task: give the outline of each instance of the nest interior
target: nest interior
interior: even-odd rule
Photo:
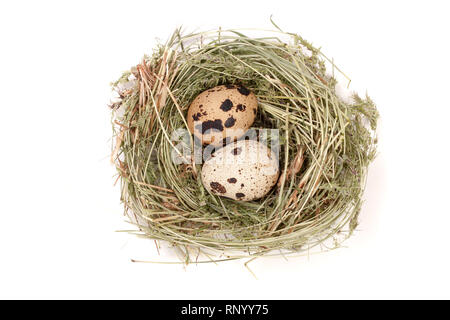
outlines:
[[[157,240],[165,240],[182,249],[188,262],[193,248],[208,255],[225,255],[225,259],[270,255],[276,250],[295,252],[331,241],[333,248],[350,235],[356,227],[361,206],[368,165],[375,156],[377,109],[370,98],[353,95],[351,103],[343,101],[336,93],[336,79],[328,72],[340,72],[338,68],[319,50],[296,34],[279,31],[266,32],[264,37],[249,37],[238,31],[218,30],[183,35],[178,29],[167,42],[158,46],[151,56],[145,56],[141,63],[124,73],[112,86],[120,98],[112,104],[114,140],[111,157],[116,166],[126,215],[139,227],[134,233]],[[188,127],[185,118],[189,105],[196,96],[205,90],[221,84],[241,84],[251,89],[258,98],[258,113],[253,128],[277,128],[280,133],[280,164],[281,174],[278,183],[268,195],[258,201],[244,202],[220,197],[205,191],[200,178],[201,165],[189,160],[179,165],[172,161],[172,152],[193,148],[193,139],[178,139],[172,134],[178,129]]]

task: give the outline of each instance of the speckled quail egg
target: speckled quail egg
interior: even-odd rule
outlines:
[[[242,201],[249,201],[261,198],[267,194],[276,183],[279,175],[279,165],[277,155],[264,144],[255,140],[241,140],[231,143],[213,153],[209,159],[204,164],[201,171],[202,181],[205,188],[214,194]]]
[[[257,111],[257,99],[254,93],[243,86],[237,85],[221,85],[205,91],[198,95],[191,104],[188,111],[187,119],[189,130],[205,144],[210,144],[214,146],[218,146],[224,143],[237,140],[244,135],[254,122]]]

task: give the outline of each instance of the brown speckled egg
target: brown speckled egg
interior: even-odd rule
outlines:
[[[190,105],[187,116],[188,129],[205,144],[211,144],[215,146],[221,145],[225,141],[233,141],[239,139],[251,126],[254,122],[257,110],[257,99],[254,93],[242,86],[236,85],[221,85],[205,91],[198,95]]]
[[[273,151],[266,147],[263,143],[253,140],[241,140],[229,144],[213,153],[210,159],[205,162],[202,168],[201,175],[204,187],[211,193],[241,201],[249,201],[261,198],[267,194],[277,182],[279,174],[279,165],[277,157]]]

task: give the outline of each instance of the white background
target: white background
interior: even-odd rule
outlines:
[[[449,144],[450,112],[449,87],[450,55],[447,1],[228,1],[5,1],[0,3],[0,101],[2,114],[0,118],[1,149],[0,154],[0,298],[139,298],[158,299],[181,298],[227,299],[370,298],[449,298],[450,276]],[[299,33],[330,56],[352,79],[352,88],[364,94],[366,89],[377,104],[381,115],[379,130],[379,156],[371,167],[358,231],[341,249],[317,255],[286,260],[279,258],[256,260],[250,265],[258,281],[243,266],[244,261],[188,266],[132,263],[129,259],[164,260],[170,253],[157,254],[153,242],[114,231],[130,228],[123,218],[118,188],[113,186],[114,169],[109,163],[111,129],[108,105],[111,94],[109,84],[155,46],[155,37],[164,40],[179,24],[194,29],[255,27],[270,28],[270,14],[283,29]]]

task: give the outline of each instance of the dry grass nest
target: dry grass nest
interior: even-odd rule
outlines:
[[[360,212],[368,165],[375,156],[376,140],[375,132],[378,115],[375,105],[368,96],[361,98],[354,93],[350,103],[336,94],[336,73],[343,74],[322,52],[296,34],[280,31],[260,31],[265,37],[250,37],[244,34],[252,31],[221,30],[184,34],[178,29],[165,44],[158,45],[151,56],[145,56],[141,63],[124,73],[112,86],[118,94],[117,100],[111,105],[114,136],[111,159],[116,166],[121,187],[121,196],[129,221],[138,227],[132,233],[153,239],[167,241],[182,252],[182,262],[220,261],[247,257],[251,259],[265,255],[300,253],[318,245],[327,249],[335,248],[355,230]],[[187,128],[185,117],[190,104],[197,95],[205,90],[221,84],[241,84],[252,90],[258,98],[259,108],[253,128],[275,128],[280,130],[280,180],[268,195],[257,201],[245,202],[219,197],[206,191],[201,182],[201,164],[190,163],[176,164],[172,161],[171,153],[179,149],[180,142],[173,138],[172,132],[180,128]],[[192,138],[187,147],[192,148]]]

